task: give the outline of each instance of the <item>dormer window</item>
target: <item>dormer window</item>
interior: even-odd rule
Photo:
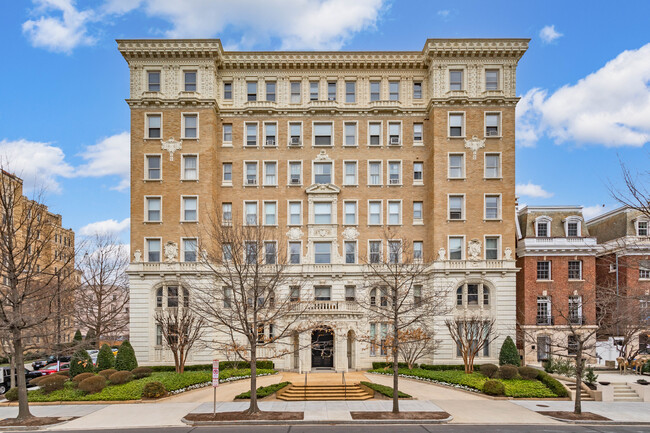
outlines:
[[[636,226],[637,236],[649,236],[649,227],[650,223],[646,220],[636,221]]]
[[[535,232],[537,237],[551,237],[550,228],[551,218],[544,216],[535,219]]]
[[[567,237],[581,237],[581,219],[577,216],[570,216],[564,221],[565,231]]]

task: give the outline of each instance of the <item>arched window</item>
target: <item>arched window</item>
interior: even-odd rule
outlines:
[[[374,288],[370,291],[370,305],[372,306],[376,306],[376,300],[377,290],[378,289]]]
[[[463,304],[463,287],[465,286],[460,286],[457,290],[457,304],[458,306],[462,306]]]
[[[161,287],[157,289],[156,294],[156,307],[158,308],[162,308],[163,304],[163,288]]]
[[[482,308],[490,305],[490,290],[486,283],[480,282],[472,282],[468,283],[465,283],[459,286],[456,291],[456,305],[459,307],[464,306],[472,308],[478,307]]]

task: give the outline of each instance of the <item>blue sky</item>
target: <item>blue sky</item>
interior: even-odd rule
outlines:
[[[64,224],[83,234],[95,229],[115,231],[128,243],[129,205],[128,178],[128,145],[129,111],[124,99],[128,97],[128,68],[113,42],[117,38],[182,37],[220,37],[227,49],[260,50],[295,49],[392,50],[420,50],[426,38],[489,37],[531,37],[530,47],[518,66],[518,94],[523,98],[518,109],[517,181],[521,204],[583,204],[587,217],[615,206],[606,185],[620,182],[619,158],[635,170],[647,170],[650,160],[650,40],[647,25],[650,1],[627,1],[624,8],[611,2],[524,1],[306,0],[250,0],[228,1],[196,0],[119,0],[88,1],[56,0],[24,0],[3,3],[0,31],[5,62],[0,71],[3,85],[0,95],[0,156],[8,168],[23,176],[27,185],[46,184],[47,202],[53,211],[63,214]]]

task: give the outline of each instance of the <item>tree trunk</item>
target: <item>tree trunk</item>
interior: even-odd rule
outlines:
[[[582,357],[582,342],[578,341],[578,346],[576,356],[576,392],[574,408],[574,413],[579,415],[582,413],[581,408],[581,396],[582,374],[584,365]]]
[[[16,374],[19,402],[19,409],[17,419],[20,420],[25,420],[33,417],[29,409],[29,405],[27,397],[26,379],[25,375],[21,369],[17,369],[17,373],[19,372],[23,374]],[[15,329],[13,332],[14,353],[15,365],[19,367],[24,365],[23,345],[22,340],[21,330]]]
[[[255,337],[251,343],[251,357],[250,368],[251,372],[250,387],[250,404],[249,408],[245,413],[252,414],[260,412],[257,402],[257,398],[256,391],[257,388],[256,383],[256,344]]]
[[[17,372],[16,365],[16,360],[14,355],[10,353],[9,355],[10,369],[10,387],[12,388],[16,387],[16,370]]]

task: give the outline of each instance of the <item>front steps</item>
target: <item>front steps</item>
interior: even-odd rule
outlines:
[[[628,384],[624,383],[612,383],[614,390],[614,401],[637,402],[641,402],[643,401],[637,393],[637,392],[630,388]]]
[[[582,389],[581,390],[581,401],[594,401],[594,398],[590,396],[590,395],[586,390]],[[565,384],[574,394],[575,396],[576,387],[575,382],[565,382]]]
[[[335,400],[367,400],[373,398],[373,394],[366,392],[359,384],[349,385],[292,385],[284,388],[277,392],[276,396],[279,400],[292,401]]]

